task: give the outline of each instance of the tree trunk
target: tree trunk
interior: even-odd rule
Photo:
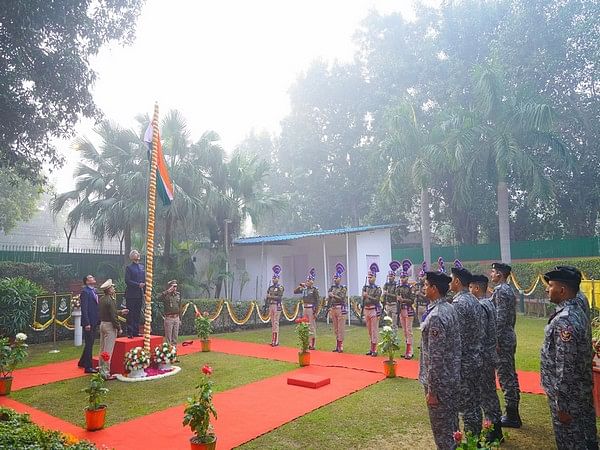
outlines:
[[[507,183],[504,181],[500,181],[497,186],[498,219],[499,223],[499,233],[500,245],[501,261],[510,265],[511,261],[510,236],[508,192]]]
[[[130,224],[127,224],[124,228],[123,232],[123,236],[125,251],[124,258],[125,264],[129,263],[129,254],[131,251],[131,228]]]
[[[431,227],[430,222],[429,199],[429,194],[426,188],[421,188],[421,203],[420,207],[421,219],[421,230],[422,240],[423,256],[424,260],[427,264],[427,267],[430,267],[431,261]]]

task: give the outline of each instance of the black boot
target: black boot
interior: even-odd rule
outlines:
[[[518,405],[511,406],[507,405],[506,408],[506,415],[501,416],[501,426],[507,428],[519,428],[522,426],[522,422],[519,413],[518,409]]]
[[[486,438],[486,443],[490,444],[495,442],[500,443],[503,441],[502,425],[500,421],[493,423],[493,429],[487,433]]]

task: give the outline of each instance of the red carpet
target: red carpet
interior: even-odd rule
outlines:
[[[27,368],[14,370],[13,373],[13,379],[12,390],[14,391],[35,386],[42,385],[79,377],[86,375],[83,370],[77,366],[78,359],[71,360]]]

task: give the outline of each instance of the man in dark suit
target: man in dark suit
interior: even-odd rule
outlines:
[[[94,341],[98,326],[100,322],[99,317],[99,313],[98,296],[94,288],[96,281],[92,275],[87,275],[83,280],[84,286],[80,294],[80,302],[82,315],[81,318],[81,325],[83,329],[84,348],[78,364],[79,367],[83,367],[86,373],[94,373],[98,371],[92,367],[92,356]]]
[[[144,266],[139,263],[140,259],[140,253],[136,250],[132,250],[129,256],[132,263],[126,267],[125,276],[126,287],[125,292],[126,305],[129,312],[127,316],[127,334],[129,338],[139,336],[140,313],[142,308],[145,284],[145,273]]]

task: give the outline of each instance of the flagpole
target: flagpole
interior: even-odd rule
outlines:
[[[148,188],[147,219],[146,254],[145,302],[144,333],[144,350],[150,352],[150,340],[152,313],[151,305],[152,301],[153,273],[154,241],[155,214],[156,204],[156,181],[157,162],[159,131],[158,127],[159,113],[158,103],[155,103],[152,124],[152,136],[151,165]]]

